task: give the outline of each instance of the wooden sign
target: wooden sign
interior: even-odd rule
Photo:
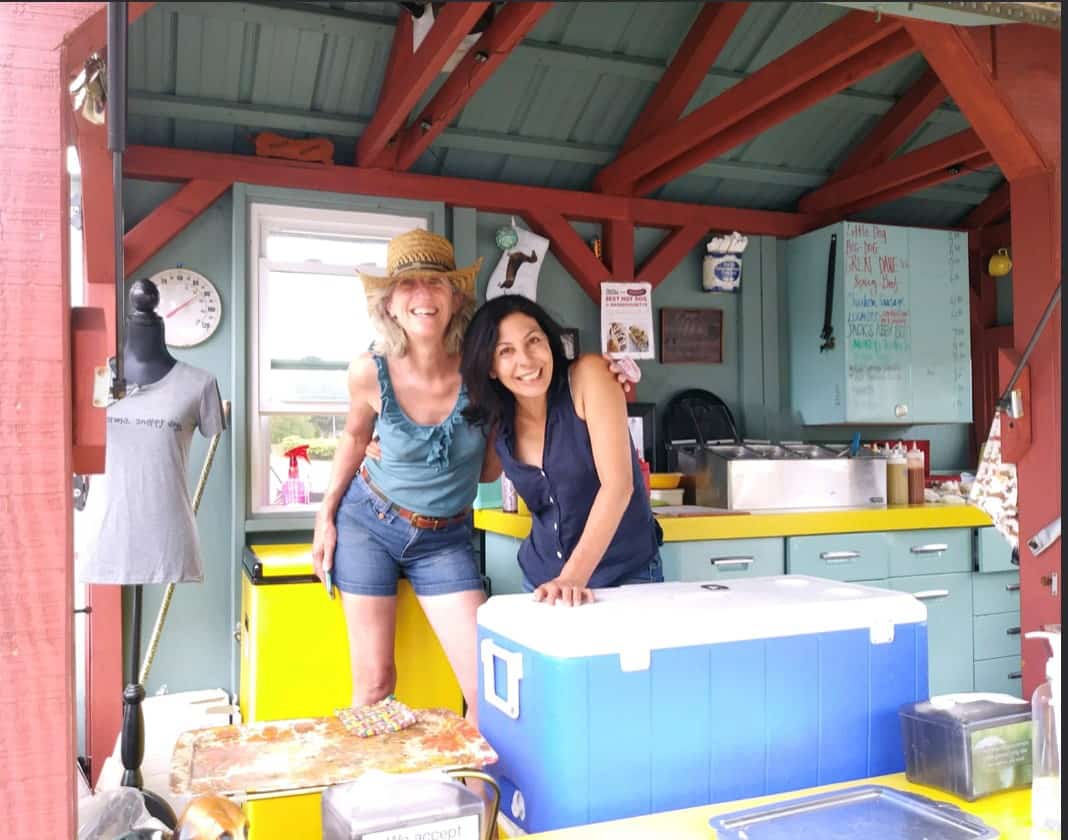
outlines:
[[[692,363],[713,364],[722,363],[722,333],[723,313],[720,309],[660,308],[660,363]]]

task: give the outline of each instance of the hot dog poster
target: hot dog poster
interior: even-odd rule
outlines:
[[[617,357],[627,357],[635,359],[654,359],[653,318],[651,299],[652,288],[650,283],[601,283],[601,338],[602,352]]]

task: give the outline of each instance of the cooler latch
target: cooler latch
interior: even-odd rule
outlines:
[[[509,651],[496,644],[492,639],[484,638],[480,646],[480,655],[483,671],[483,688],[485,701],[513,719],[519,718],[519,682],[522,678],[522,653]],[[501,659],[505,666],[505,696],[501,697],[497,691],[495,675],[495,659]]]

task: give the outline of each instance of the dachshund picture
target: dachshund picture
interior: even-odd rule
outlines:
[[[508,260],[505,278],[498,284],[500,288],[507,289],[512,287],[515,283],[517,271],[522,264],[527,263],[536,263],[538,259],[536,252],[532,249],[529,256],[522,252],[514,252],[509,255]]]

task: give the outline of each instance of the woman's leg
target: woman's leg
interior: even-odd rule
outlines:
[[[372,596],[352,594],[342,591],[342,603],[347,626],[352,678],[352,705],[356,706],[375,703],[392,694],[396,688],[397,675],[394,657],[394,644],[397,596]]]
[[[457,679],[467,705],[466,719],[477,727],[477,707],[478,666],[476,610],[486,599],[484,592],[479,589],[439,595],[419,595],[418,600],[442,647]]]

